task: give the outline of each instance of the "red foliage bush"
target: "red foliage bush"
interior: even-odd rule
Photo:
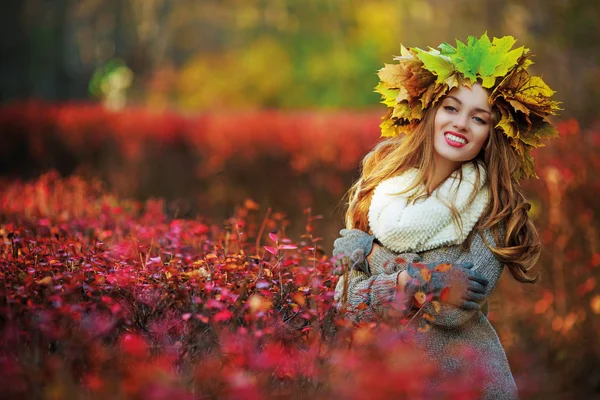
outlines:
[[[224,230],[197,220],[167,220],[152,201],[144,204],[120,200],[75,177],[61,179],[54,172],[28,184],[16,182],[2,189],[0,267],[3,283],[0,292],[2,382],[3,394],[12,397],[40,397],[43,392],[54,398],[97,397],[158,398],[173,396],[180,398],[332,398],[377,398],[434,393],[424,382],[437,373],[434,367],[424,362],[408,341],[410,332],[383,324],[352,327],[337,313],[332,300],[336,278],[329,260],[315,247],[320,240],[312,236],[313,225],[318,219],[307,210],[307,232],[297,244],[272,232],[267,235],[259,225],[281,232],[282,220],[258,220],[253,202],[239,208]],[[460,398],[471,391],[466,385],[448,398]]]

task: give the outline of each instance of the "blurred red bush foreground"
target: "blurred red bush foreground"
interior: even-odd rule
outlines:
[[[441,393],[427,392],[427,379],[436,376],[436,370],[413,351],[405,321],[351,327],[333,307],[332,291],[336,281],[330,261],[319,245],[331,240],[342,223],[339,216],[312,217],[309,211],[264,213],[267,205],[286,210],[309,206],[330,212],[352,180],[362,156],[377,139],[377,113],[295,114],[268,112],[240,115],[209,115],[185,118],[177,115],[152,115],[136,109],[113,114],[92,106],[50,106],[33,103],[0,109],[0,123],[6,133],[1,151],[5,182],[0,188],[0,336],[0,398],[356,398],[423,397],[444,398]],[[520,285],[505,276],[492,299],[489,317],[498,331],[524,398],[592,397],[600,389],[600,346],[595,345],[599,334],[600,292],[598,283],[600,266],[599,203],[600,133],[591,128],[582,132],[576,120],[559,123],[562,138],[536,153],[539,180],[525,182],[533,214],[545,248],[538,266],[543,278],[538,285]],[[178,201],[174,212],[164,200],[144,200],[149,194],[186,200],[198,215],[173,216],[185,212],[185,202]],[[469,398],[474,396],[457,375],[455,390],[445,398]],[[50,168],[81,175],[62,178],[56,173],[40,174]],[[16,176],[36,178],[22,183]]]
[[[166,220],[160,202],[150,200],[145,204],[117,199],[75,177],[62,179],[52,172],[29,184],[14,183],[2,189],[2,214],[0,258],[2,279],[0,360],[3,372],[0,387],[6,398],[53,398],[241,398],[386,398],[390,396],[445,396],[428,387],[427,380],[437,374],[435,368],[422,360],[410,345],[410,330],[397,329],[408,321],[395,321],[398,327],[382,323],[351,326],[334,307],[332,290],[337,279],[328,258],[315,248],[320,239],[313,236],[315,221],[321,219],[306,210],[306,232],[297,243],[274,234],[284,223],[277,214],[262,221],[256,216],[256,204],[250,201],[238,209],[224,229],[192,220]],[[460,384],[445,398],[462,398],[474,389]]]

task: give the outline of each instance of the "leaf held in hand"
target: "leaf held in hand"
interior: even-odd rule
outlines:
[[[445,272],[452,268],[452,264],[446,263],[440,263],[442,264],[438,264],[435,268],[436,271],[441,272]]]
[[[418,291],[414,296],[415,300],[417,301],[419,305],[423,305],[424,304],[426,300],[426,296],[424,292],[420,291]]]
[[[446,287],[442,289],[440,293],[440,299],[442,302],[446,302],[449,298],[450,294],[450,288]]]
[[[434,321],[435,319],[436,318],[432,316],[432,315],[428,313],[424,313],[423,316],[424,319],[430,322]]]

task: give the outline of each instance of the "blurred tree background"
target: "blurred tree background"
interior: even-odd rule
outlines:
[[[220,109],[293,108],[361,108],[377,104],[378,96],[371,91],[376,83],[375,71],[399,52],[399,43],[422,47],[482,33],[487,30],[491,36],[514,35],[520,44],[532,48],[535,55],[535,73],[541,74],[565,104],[563,117],[573,117],[585,124],[593,119],[600,96],[600,4],[593,0],[453,0],[380,0],[374,1],[326,0],[24,0],[3,3],[0,7],[2,64],[0,74],[0,98],[3,103],[25,98],[37,98],[60,101],[101,97],[114,107],[135,104],[158,110],[169,109],[186,112]],[[114,66],[115,61],[126,68],[108,80],[106,65]],[[99,91],[97,85],[102,79],[110,81]]]

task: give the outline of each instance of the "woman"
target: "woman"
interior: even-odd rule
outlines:
[[[542,145],[542,140],[557,134],[546,118],[558,111],[558,103],[549,99],[554,92],[538,77],[528,75],[529,50],[522,47],[513,50],[514,37],[490,38],[485,34],[479,38],[469,37],[467,44],[457,41],[456,49],[445,43],[430,51],[403,48],[397,64],[387,65],[379,72],[380,82],[376,89],[390,109],[381,126],[384,139],[363,159],[361,176],[349,192],[349,205],[346,215],[347,227],[333,246],[339,263],[350,265],[337,284],[336,294],[339,305],[353,320],[376,320],[400,313],[418,328],[418,343],[445,373],[439,380],[464,372],[478,382],[485,399],[517,398],[517,389],[501,344],[483,309],[505,266],[519,282],[536,282],[528,273],[540,254],[539,238],[528,216],[529,205],[520,191],[519,179],[535,176],[530,150]],[[475,360],[467,360],[461,351],[467,348],[476,355]]]

